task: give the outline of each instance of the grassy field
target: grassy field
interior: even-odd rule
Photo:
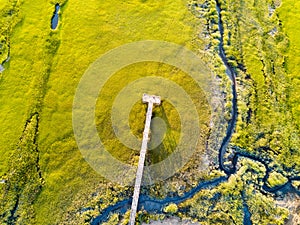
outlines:
[[[187,9],[185,3],[179,0],[159,2],[133,0],[120,2],[88,0],[89,1],[61,1],[60,21],[58,29],[54,31],[50,31],[50,20],[52,16],[55,2],[43,1],[44,2],[25,1],[18,5],[19,13],[16,17],[19,21],[8,33],[7,37],[10,41],[10,62],[5,64],[6,69],[1,78],[0,99],[1,114],[0,125],[2,132],[0,138],[1,148],[0,175],[9,180],[10,192],[3,195],[6,203],[2,205],[4,221],[15,220],[19,223],[54,224],[61,220],[63,215],[75,205],[74,199],[81,199],[84,203],[86,194],[96,192],[95,188],[100,186],[104,179],[94,172],[84,160],[78,150],[73,136],[72,123],[72,101],[78,82],[90,63],[109,50],[129,42],[151,39],[156,40],[170,41],[193,49],[193,39],[196,35],[198,27],[192,15]],[[37,159],[37,165],[32,165],[31,170],[26,171],[28,164],[18,167],[11,163],[20,155],[27,153],[27,149],[22,147],[22,136],[26,135],[26,121],[31,121],[34,115],[37,121],[38,132],[34,134],[34,143],[38,156],[33,153],[30,157]],[[17,187],[21,190],[27,190],[30,185],[27,181],[22,182],[12,179],[12,171],[16,170],[20,172],[18,176],[22,177],[26,174],[36,176],[35,167],[41,170],[42,182],[36,181],[36,186],[42,186],[41,191],[37,188],[37,195],[31,197],[35,203],[30,209],[30,218],[24,216],[26,205],[20,206],[14,214],[12,212],[15,205],[22,199],[31,198],[26,191],[19,191],[18,196],[12,189]],[[135,68],[134,66],[119,73],[125,83],[134,78],[127,75],[137,72],[156,73],[158,64],[145,64]],[[185,77],[180,72],[174,78],[180,84]],[[134,121],[133,126],[141,127],[143,122],[142,117],[139,122]],[[123,88],[123,82],[116,84],[114,91]],[[162,72],[166,74],[174,69],[165,67]],[[125,161],[131,158],[131,154],[122,154]],[[194,89],[194,84],[184,83],[187,88]],[[115,92],[108,86],[109,95],[114,96]],[[100,110],[110,106],[109,100]],[[199,97],[199,93],[194,93],[194,99]],[[8,7],[13,3],[6,1]],[[17,148],[22,150],[17,154]],[[153,160],[157,159],[154,154]]]
[[[290,0],[284,0],[281,7],[279,11],[279,17],[284,18],[283,22],[283,29],[289,39],[289,49],[287,53],[287,73],[291,81],[290,101],[291,107],[293,111],[293,115],[296,123],[299,128],[300,124],[300,111],[299,104],[300,100],[299,95],[300,80],[299,69],[298,65],[300,64],[300,51],[299,24],[294,21],[299,21],[300,15],[297,13],[300,8],[300,4],[298,1]]]
[[[138,152],[125,147],[114,134],[111,122],[111,111],[114,102],[113,100],[121,90],[132,82],[147,76],[156,76],[168,79],[180,85],[191,97],[195,106],[197,107],[199,116],[201,115],[199,122],[202,130],[206,129],[209,118],[210,110],[208,107],[204,94],[199,88],[196,82],[183,72],[171,66],[159,63],[151,62],[145,62],[131,65],[121,70],[108,80],[98,96],[102,97],[98,99],[96,116],[97,118],[96,122],[100,136],[103,141],[113,156],[125,162],[130,163],[135,156],[138,156]],[[171,139],[175,139],[171,146],[176,146],[179,141],[181,130],[180,118],[177,110],[172,104],[167,101],[163,101],[161,107],[155,107],[153,113],[154,117],[159,117],[165,119],[167,124],[167,136],[159,147],[149,152],[151,162],[156,163],[170,155],[176,148],[165,148],[166,145],[171,144]],[[146,105],[139,100],[132,109],[131,115],[129,119],[129,124],[132,130],[133,134],[142,139],[145,117]],[[109,144],[109,143],[119,142],[117,144]],[[107,124],[104,128],[103,124]],[[117,151],[113,149],[119,149]]]
[[[60,220],[61,215],[72,206],[74,196],[84,193],[93,193],[97,185],[102,179],[99,175],[95,174],[84,160],[77,149],[73,136],[72,125],[72,103],[77,84],[89,64],[107,51],[126,43],[147,39],[154,39],[170,41],[191,47],[191,38],[194,34],[195,29],[189,13],[181,1],[153,2],[128,1],[122,2],[92,1],[70,1],[63,7],[59,34],[60,42],[60,47],[54,59],[44,103],[40,132],[41,166],[45,179],[47,183],[36,204],[37,222],[41,224],[48,224],[49,218],[44,215],[50,215],[55,220]],[[114,85],[116,90],[123,87],[123,82]],[[131,73],[125,73],[126,77],[131,80]],[[109,107],[110,103],[106,103],[101,109]],[[123,154],[123,158],[130,158],[128,154]],[[151,66],[148,70],[152,70]]]
[[[74,138],[72,126],[72,104],[77,85],[88,66],[107,51],[127,43],[148,39],[174,42],[196,51],[206,48],[208,52],[204,56],[221,80],[225,100],[230,100],[230,85],[218,55],[219,36],[215,1],[208,0],[208,6],[198,19],[188,10],[187,2],[180,0],[171,1],[129,0],[122,1],[86,0],[34,1],[0,0],[1,19],[0,38],[0,63],[10,57],[10,61],[4,64],[5,70],[0,76],[0,157],[0,180],[6,180],[6,184],[0,184],[0,222],[22,224],[83,224],[92,216],[99,214],[99,210],[131,194],[132,189],[112,184],[91,169],[80,153]],[[283,0],[281,5],[276,1],[230,1],[220,1],[223,12],[225,50],[230,62],[237,70],[239,117],[235,134],[231,143],[249,152],[274,159],[274,171],[268,181],[270,186],[280,185],[286,181],[285,175],[292,175],[300,170],[299,129],[300,121],[299,74],[300,52],[298,23],[300,6],[297,0]],[[284,208],[274,207],[274,200],[263,195],[256,188],[265,172],[262,166],[250,160],[243,160],[237,173],[224,183],[211,190],[201,191],[192,199],[180,205],[191,218],[210,223],[234,221],[240,224],[243,219],[241,194],[245,194],[254,224],[268,223],[282,224],[288,213]],[[110,121],[112,100],[123,87],[131,81],[149,75],[158,75],[172,80],[187,90],[196,105],[204,132],[202,138],[206,135],[209,116],[203,94],[192,80],[185,73],[170,66],[145,62],[126,67],[115,74],[106,84],[97,103],[96,122],[99,134],[108,144],[110,153],[124,162],[136,164],[137,153],[121,145],[112,134]],[[167,182],[146,190],[151,195],[162,197],[171,191],[182,194],[201,180],[222,175],[219,170],[207,171],[204,175],[200,173],[196,154],[183,177],[179,173]],[[154,115],[165,116],[169,121],[168,133],[177,143],[180,130],[179,114],[170,103],[164,101],[163,106],[155,109]],[[130,121],[133,133],[141,137],[146,106],[137,101],[131,112]],[[152,163],[159,162],[173,151],[161,146],[149,154]],[[50,30],[50,22],[56,2],[61,3],[60,20],[57,30]],[[86,206],[92,206],[94,210],[85,214],[80,211]],[[216,207],[214,212],[206,214],[212,203]],[[204,137],[200,142],[202,146],[198,154],[202,153],[205,143]],[[277,10],[270,16],[269,6]],[[286,174],[285,169],[293,166],[293,170]],[[215,195],[221,195],[218,201],[213,200]],[[227,213],[232,210],[231,218]],[[201,0],[192,2],[205,3]],[[225,118],[230,118],[230,112]]]

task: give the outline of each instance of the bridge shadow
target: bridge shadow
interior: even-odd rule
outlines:
[[[159,117],[165,122],[166,126],[166,131],[162,138],[162,142],[155,148],[147,151],[146,164],[147,165],[149,165],[157,163],[167,158],[176,149],[177,145],[176,137],[174,136],[171,125],[162,102],[162,103],[158,108],[157,106],[158,111],[154,111],[152,118],[153,117]],[[149,146],[151,149],[151,141],[150,139]],[[151,126],[151,130],[156,130],[154,129],[153,129]]]

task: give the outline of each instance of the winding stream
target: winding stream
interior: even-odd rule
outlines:
[[[147,212],[154,213],[159,213],[163,212],[163,209],[167,204],[172,203],[178,204],[192,197],[201,190],[203,189],[212,188],[223,182],[227,181],[227,177],[223,176],[225,177],[220,177],[216,179],[199,183],[197,187],[196,187],[190,191],[185,193],[183,196],[169,197],[168,197],[164,199],[155,199],[150,197],[146,195],[140,195],[139,202],[138,210],[140,210],[142,206]],[[131,198],[129,199],[123,200],[119,202],[114,205],[107,208],[103,210],[101,215],[93,219],[91,222],[92,225],[97,225],[104,222],[108,219],[109,214],[112,212],[118,212],[123,214],[124,213],[131,208],[131,203],[132,199]]]
[[[178,204],[192,197],[201,190],[215,187],[221,183],[227,181],[231,174],[235,174],[237,169],[237,165],[239,158],[243,157],[262,163],[266,169],[266,173],[263,179],[262,193],[270,193],[275,195],[279,194],[294,193],[300,195],[300,191],[295,188],[291,183],[294,180],[300,180],[300,177],[288,177],[288,182],[281,186],[270,188],[267,184],[268,177],[271,170],[269,166],[272,161],[271,159],[263,159],[240,150],[237,150],[234,154],[231,168],[227,168],[224,164],[225,160],[224,155],[233,134],[235,130],[238,112],[237,100],[236,79],[237,73],[235,69],[229,65],[228,59],[224,50],[224,29],[222,20],[220,3],[216,0],[216,8],[218,15],[218,25],[220,34],[219,55],[223,62],[226,68],[226,73],[232,82],[232,117],[228,123],[227,131],[220,148],[218,157],[219,163],[219,168],[226,173],[226,175],[209,181],[201,182],[194,188],[182,196],[170,197],[163,199],[158,199],[152,198],[146,195],[141,195],[140,197],[138,209],[144,208],[147,212],[154,213],[162,213],[165,206],[170,203]],[[130,198],[118,202],[114,205],[108,207],[102,211],[102,214],[92,219],[91,224],[94,225],[102,223],[108,220],[110,212],[111,213],[117,212],[123,214],[130,209],[132,198]],[[244,224],[251,225],[251,213],[247,204],[245,193],[241,191],[241,197],[243,201]]]
[[[219,30],[221,37],[220,36],[219,51],[219,55],[223,62],[226,68],[226,72],[232,82],[232,117],[229,122],[228,125],[226,135],[222,142],[221,146],[219,150],[219,165],[221,170],[222,170],[228,175],[232,174],[234,169],[230,170],[224,166],[224,156],[227,147],[235,130],[238,112],[237,103],[236,79],[237,75],[235,69],[230,66],[226,55],[224,49],[224,31],[221,14],[221,9],[218,1],[216,1],[216,7],[218,15],[218,24]]]

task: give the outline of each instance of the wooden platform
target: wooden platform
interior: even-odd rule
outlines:
[[[151,95],[145,94],[144,93],[142,99],[143,103],[148,103],[148,107],[146,116],[146,120],[143,135],[143,139],[140,154],[138,166],[136,176],[134,191],[132,202],[129,225],[134,225],[135,223],[135,219],[137,210],[140,191],[141,184],[142,180],[144,165],[147,148],[149,137],[150,127],[152,114],[153,106],[156,105],[160,105],[161,101],[160,96]]]

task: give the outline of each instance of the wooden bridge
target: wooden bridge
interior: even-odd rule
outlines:
[[[149,137],[151,120],[153,107],[155,105],[160,105],[161,101],[160,96],[149,95],[147,94],[143,94],[143,98],[142,99],[143,103],[148,103],[148,107],[146,116],[146,120],[143,135],[142,145],[141,148],[139,160],[136,176],[134,191],[132,202],[130,217],[129,225],[134,225],[135,223],[135,219],[137,210],[140,191],[141,184],[142,180],[144,165],[147,148],[148,142],[150,139]]]

